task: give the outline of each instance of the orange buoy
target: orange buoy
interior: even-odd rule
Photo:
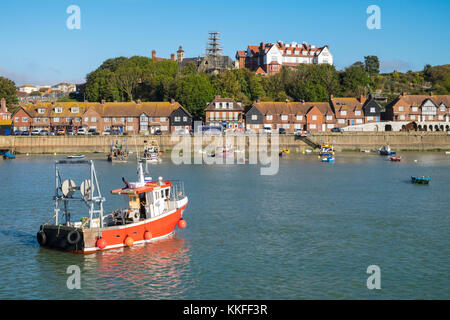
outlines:
[[[127,236],[125,240],[125,242],[126,246],[130,247],[133,246],[134,242],[133,238],[129,236]]]
[[[101,249],[104,249],[107,245],[106,241],[102,238],[101,237],[97,240],[96,245],[97,247]]]
[[[144,239],[146,240],[150,240],[152,237],[152,235],[150,231],[146,230],[144,234]]]
[[[181,218],[178,222],[178,227],[181,229],[185,228],[187,224],[185,220]]]

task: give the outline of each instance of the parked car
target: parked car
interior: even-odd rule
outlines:
[[[14,135],[17,135],[18,136],[22,134],[22,132],[18,130],[16,130],[15,132],[14,130]]]
[[[56,135],[65,135],[66,133],[67,132],[63,129],[58,129],[56,133]]]
[[[86,128],[79,128],[77,132],[77,135],[86,135]]]
[[[155,130],[154,134],[157,135],[162,135],[162,131],[158,129],[156,130]]]
[[[121,134],[120,130],[115,129],[110,131],[110,135],[120,135]]]
[[[57,133],[53,130],[52,129],[49,133],[48,131],[48,135],[55,136],[56,134]]]
[[[294,133],[294,135],[299,136],[306,137],[310,135],[310,132],[306,130],[298,129],[296,129]]]
[[[263,132],[264,133],[271,134],[272,133],[272,129],[268,127],[264,127]]]
[[[331,132],[343,132],[345,131],[341,128],[333,128],[332,127]]]
[[[286,129],[284,128],[279,128],[279,134],[286,134]]]
[[[74,135],[75,134],[73,129],[68,129],[66,132],[67,135]]]
[[[106,129],[108,130],[103,131],[102,135],[110,135],[111,134],[111,130],[110,129]]]
[[[31,135],[40,135],[40,131],[42,130],[39,129],[34,129],[31,131]]]
[[[30,132],[26,130],[22,132],[21,135],[24,136],[29,136],[30,134]]]
[[[48,136],[49,135],[49,131],[45,129],[41,129],[43,130],[40,130],[39,135],[44,136]]]
[[[91,128],[87,131],[87,135],[94,135],[96,133],[96,129],[95,128]]]

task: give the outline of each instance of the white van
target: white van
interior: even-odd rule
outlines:
[[[77,132],[77,135],[86,135],[86,128],[79,128]]]

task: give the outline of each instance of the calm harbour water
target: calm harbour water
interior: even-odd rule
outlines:
[[[334,164],[320,163],[315,155],[292,154],[280,160],[279,173],[273,176],[261,176],[258,165],[174,165],[166,158],[161,165],[148,165],[152,176],[183,180],[190,202],[185,213],[187,227],[168,239],[147,245],[84,256],[40,248],[35,237],[40,225],[53,215],[54,161],[64,156],[20,156],[13,161],[0,160],[0,218],[0,299],[392,299],[450,299],[449,265],[450,261],[450,157],[440,153],[403,153],[404,162],[393,163],[375,154],[339,153]],[[137,171],[135,163],[111,165],[101,155],[90,155],[87,159],[94,159],[107,212],[123,205],[123,200],[109,194],[110,189],[122,187],[121,176],[133,182]],[[78,265],[81,269],[81,290],[69,290],[66,285],[68,265]],[[367,290],[368,265],[378,265],[381,269],[381,290]],[[410,175],[430,175],[432,180],[429,186],[411,185]]]

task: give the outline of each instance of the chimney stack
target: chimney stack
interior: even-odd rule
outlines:
[[[5,98],[2,98],[0,102],[0,110],[5,113],[7,112],[7,109],[6,102]]]
[[[334,97],[333,94],[330,94],[330,99],[331,101]]]
[[[430,92],[430,96],[433,97],[433,92]]]
[[[175,104],[175,99],[172,98],[170,102],[172,106],[173,105]]]
[[[156,58],[156,51],[154,50],[152,50],[152,59],[155,60]]]
[[[138,104],[136,105],[141,105],[141,100],[139,98],[136,103]]]
[[[360,103],[363,104],[364,104],[366,100],[364,96],[364,95],[361,94],[360,97]]]
[[[106,101],[103,99],[102,98],[101,102],[102,107],[104,105]]]
[[[172,53],[171,56],[170,60],[171,58],[171,61],[175,61],[175,54]]]
[[[404,97],[406,97],[406,92],[403,91],[401,95]]]
[[[258,104],[262,101],[258,98],[256,101],[257,104],[258,102]]]

